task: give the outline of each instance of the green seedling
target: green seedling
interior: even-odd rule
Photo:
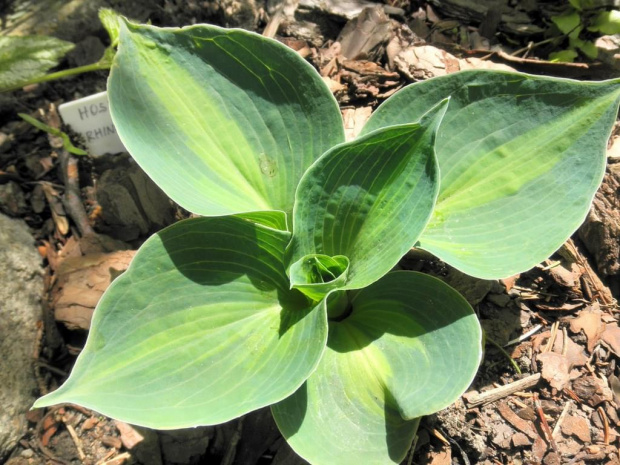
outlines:
[[[36,128],[62,140],[64,149],[71,153],[75,155],[87,155],[87,152],[80,148],[75,146],[71,141],[69,136],[64,132],[58,129],[52,127],[26,114],[22,113],[18,113],[18,116]]]
[[[16,90],[28,85],[51,81],[93,71],[106,70],[110,68],[118,44],[119,16],[113,11],[109,9],[100,9],[99,18],[109,35],[112,44],[105,50],[101,59],[94,63],[74,68],[48,73],[50,69],[58,65],[61,59],[76,46],[72,43],[52,37],[44,36],[34,36],[16,37],[10,36],[0,37],[0,92],[6,92]]]
[[[69,401],[133,424],[162,429],[218,424],[269,405],[280,431],[296,452],[313,464],[398,463],[407,454],[421,417],[451,405],[471,383],[482,357],[481,329],[471,306],[457,292],[438,279],[413,271],[392,271],[403,255],[415,245],[476,278],[497,279],[524,271],[550,256],[581,224],[604,174],[606,143],[617,114],[620,81],[589,83],[503,72],[468,71],[429,80],[403,88],[377,109],[358,138],[346,143],[339,107],[318,73],[296,53],[277,42],[249,32],[202,25],[170,30],[124,22],[108,85],[111,113],[123,144],[154,181],[179,205],[199,216],[176,223],[147,239],[126,272],[114,281],[96,308],[87,342],[67,382],[35,403],[36,408]]]
[[[573,62],[581,53],[591,60],[598,58],[598,50],[593,39],[601,35],[611,35],[620,33],[620,11],[616,9],[608,10],[598,2],[590,0],[569,0],[570,5],[566,5],[566,11],[559,15],[552,16],[551,20],[561,35],[555,38],[547,39],[544,43],[557,39],[561,41],[568,38],[568,45],[566,49],[553,52],[549,55],[549,59],[553,61]]]

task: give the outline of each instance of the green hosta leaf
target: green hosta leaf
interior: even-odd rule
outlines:
[[[466,389],[476,373],[481,357],[481,329],[472,309],[462,296],[439,280],[419,273],[403,271],[391,273],[369,287],[357,292],[351,300],[352,313],[341,322],[331,322],[327,349],[317,369],[294,395],[272,407],[274,417],[282,433],[296,452],[313,464],[372,464],[399,463],[405,456],[417,427],[416,418],[435,412],[454,402]]]
[[[162,429],[221,423],[284,398],[296,390],[314,369],[324,350],[327,334],[325,302],[311,308],[306,297],[289,287],[285,274],[283,253],[291,234],[263,227],[237,217],[192,219],[177,223],[153,236],[143,245],[127,271],[113,282],[96,309],[87,343],[66,383],[57,390],[37,401],[35,408],[62,402],[76,403],[130,423]]]
[[[287,222],[287,217],[283,212],[275,211],[259,211],[257,212],[253,212],[234,215],[240,218],[274,229],[282,231],[288,231]]]
[[[421,246],[462,271],[481,278],[505,277],[530,268],[553,253],[583,221],[604,173],[606,144],[617,113],[620,81],[582,82],[502,72],[470,71],[433,79],[407,87],[380,106],[364,128],[365,134],[383,127],[416,121],[427,108],[450,95],[450,105],[437,136],[436,151],[441,174],[441,189],[433,216],[420,240]]]
[[[296,194],[291,254],[293,263],[308,254],[345,255],[350,261],[346,289],[352,289],[364,287],[386,274],[415,243],[430,217],[438,190],[438,175],[433,148],[436,132],[447,106],[447,100],[429,112],[417,123],[382,129],[348,143],[340,145],[329,151],[314,164],[303,177]]]
[[[0,37],[0,92],[18,89],[35,78],[43,76],[51,68],[58,65],[59,61],[74,47],[72,43],[52,37],[42,36],[8,37]]]
[[[115,59],[108,86],[111,113],[121,139],[134,158],[166,193],[184,208],[201,215],[221,215],[270,210],[292,212],[295,189],[303,173],[324,151],[344,140],[342,119],[335,100],[316,71],[296,53],[280,43],[253,33],[203,25],[177,29],[162,29],[150,26],[122,24],[119,49]]]

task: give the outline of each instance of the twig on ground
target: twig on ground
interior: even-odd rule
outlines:
[[[86,457],[86,456],[82,448],[81,442],[76,431],[75,430],[72,425],[67,422],[63,420],[63,422],[76,447],[80,460],[83,461]]]
[[[561,424],[568,413],[573,403],[571,400],[568,400],[564,406],[564,407],[554,426],[554,428],[552,432],[552,437],[556,437],[560,431]]]
[[[67,377],[68,373],[51,365],[45,361],[40,359],[36,359],[34,363],[35,363],[35,367],[42,368],[44,368],[49,371],[63,377]]]
[[[450,443],[440,431],[436,428],[430,428],[429,431],[446,446],[449,447]]]
[[[78,161],[64,148],[60,150],[59,157],[65,188],[62,198],[63,204],[67,212],[74,221],[79,231],[82,236],[95,234],[93,229],[90,224],[86,212],[82,203],[80,192],[78,172]]]
[[[553,437],[553,435],[546,418],[537,394],[534,392],[534,403],[535,407],[540,419],[542,428],[551,446],[556,453],[558,452],[557,446]]]
[[[513,339],[506,343],[503,347],[507,347],[521,342],[533,335],[543,327],[544,326],[540,324],[536,324],[532,329],[518,337],[518,338]]]
[[[551,352],[557,336],[557,331],[559,327],[559,321],[556,321],[552,326],[551,330],[551,334],[546,346],[543,348],[542,353],[546,353]]]
[[[598,413],[603,423],[604,431],[604,444],[605,446],[609,445],[609,438],[610,434],[609,427],[609,423],[607,417],[603,408],[599,406],[597,409],[597,413]]]
[[[131,457],[130,453],[126,452],[124,452],[110,459],[103,462],[98,462],[98,464],[96,465],[110,465],[125,461],[131,458]]]
[[[494,389],[480,393],[469,393],[464,395],[465,400],[469,408],[495,401],[513,394],[519,391],[535,386],[541,378],[540,372],[527,377]]]
[[[575,401],[579,403],[581,403],[581,399],[577,396],[575,392],[568,388],[564,388],[563,392],[570,397]]]

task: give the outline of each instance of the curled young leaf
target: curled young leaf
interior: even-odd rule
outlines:
[[[617,113],[620,94],[620,81],[586,82],[493,71],[468,71],[428,80],[405,88],[383,103],[371,117],[363,132],[369,133],[378,129],[417,120],[428,107],[450,96],[450,105],[437,135],[436,151],[441,175],[441,188],[433,216],[420,239],[420,246],[462,271],[480,278],[502,278],[529,269],[555,252],[583,221],[604,173],[606,144]]]
[[[291,263],[307,255],[318,254],[330,256],[344,255],[348,258],[350,265],[345,285],[340,289],[357,289],[372,283],[387,273],[414,244],[425,227],[432,212],[439,187],[436,161],[433,148],[436,132],[448,104],[445,100],[423,116],[418,123],[390,127],[373,132],[353,141],[335,147],[314,163],[302,179],[296,193],[293,228],[294,233],[290,248]]]
[[[303,257],[291,265],[289,272],[291,283],[291,288],[297,289],[313,300],[319,301],[332,291],[344,287],[347,279],[349,264],[348,258],[344,256],[339,256],[331,257],[326,255],[316,254],[311,254]]]

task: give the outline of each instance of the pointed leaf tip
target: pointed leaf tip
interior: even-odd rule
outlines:
[[[417,120],[428,107],[450,95],[451,101],[437,137],[436,150],[441,176],[441,188],[433,216],[420,239],[420,246],[460,270],[476,277],[490,279],[506,277],[529,269],[555,252],[583,221],[604,173],[606,144],[617,113],[620,88],[617,81],[584,82],[497,71],[467,71],[432,79],[406,87],[382,104],[371,117],[362,133]]]
[[[324,350],[327,337],[327,320],[325,302],[311,304],[299,291],[289,290],[283,254],[291,234],[260,226],[239,218],[220,218],[199,218],[182,221],[161,231],[145,242],[124,274],[115,280],[102,298],[94,314],[88,340],[68,380],[57,390],[37,401],[36,407],[65,402],[75,403],[128,423],[160,429],[173,429],[221,423],[283,399],[295,391],[314,370]]]

